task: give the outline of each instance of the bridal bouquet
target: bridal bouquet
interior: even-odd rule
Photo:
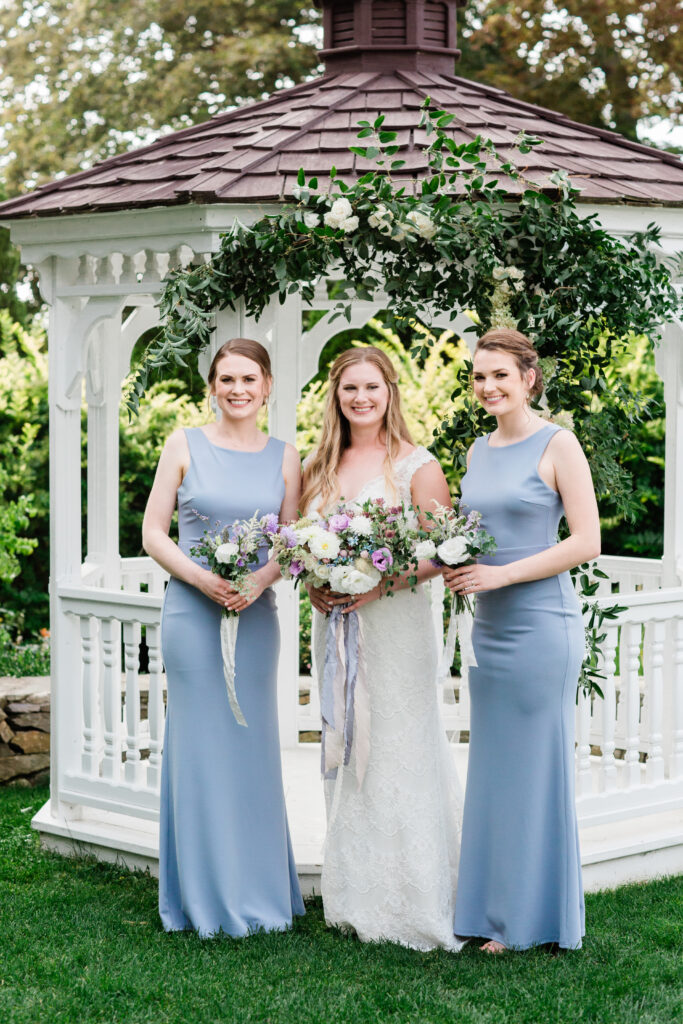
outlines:
[[[315,513],[292,524],[280,526],[273,539],[274,553],[284,575],[298,583],[302,581],[319,588],[327,586],[336,594],[360,595],[371,590],[382,581],[389,595],[396,575],[412,571],[411,583],[415,583],[415,545],[419,536],[416,519],[412,511],[403,506],[389,506],[381,499],[368,499],[360,505],[340,503],[324,518]]]
[[[416,518],[412,510],[402,505],[390,506],[382,499],[369,499],[362,503],[339,503],[327,516],[311,515],[292,524],[280,526],[273,542],[274,554],[285,577],[320,588],[328,586],[333,593],[355,596],[367,593],[381,583],[384,591],[391,595],[395,576],[407,573],[411,586],[416,583],[415,545],[419,537]],[[321,750],[322,771],[324,778],[335,778],[339,768],[349,764],[352,742],[356,751],[355,768],[358,785],[362,785],[370,750],[370,704],[363,657],[361,622],[355,610],[344,614],[336,604],[328,617],[321,696],[322,735]]]
[[[206,529],[198,546],[191,547],[190,554],[205,558],[211,571],[231,583],[239,593],[244,593],[247,579],[259,560],[259,554],[278,527],[278,517],[274,513],[259,519],[258,510],[249,520],[235,520],[231,525],[212,531]],[[221,619],[220,634],[224,676],[230,705],[237,722],[244,727],[247,723],[238,702],[235,685],[235,652],[240,613],[223,608]]]
[[[433,564],[440,567],[471,563],[479,556],[493,553],[496,548],[496,540],[481,527],[481,513],[475,510],[464,513],[460,502],[456,501],[454,509],[439,505],[434,512],[426,512],[425,516],[429,525],[415,549],[416,558],[431,559]],[[437,679],[441,680],[449,674],[457,640],[460,640],[462,667],[477,666],[470,638],[473,612],[469,596],[458,593],[453,595],[449,625]]]

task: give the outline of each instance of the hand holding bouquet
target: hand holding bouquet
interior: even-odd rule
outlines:
[[[257,511],[249,520],[237,520],[230,525],[214,531],[206,530],[199,544],[190,549],[190,554],[205,558],[211,571],[230,583],[240,593],[248,597],[249,589],[248,581],[254,566],[258,564],[260,551],[267,545],[270,537],[278,528],[278,517],[274,513],[260,519]],[[222,608],[220,632],[224,674],[230,706],[238,723],[243,726],[247,724],[238,702],[235,685],[235,655],[239,616],[237,611]]]
[[[462,512],[460,502],[456,501],[454,509],[439,505],[434,512],[426,512],[425,517],[429,524],[416,547],[415,554],[417,558],[430,559],[435,566],[441,567],[472,563],[477,557],[495,552],[496,540],[481,527],[481,513],[473,510],[468,513]],[[456,614],[466,609],[472,611],[469,596],[458,593],[454,596]]]
[[[456,501],[456,508],[438,506],[435,511],[425,513],[429,526],[416,548],[416,557],[429,558],[436,567],[472,563],[478,556],[493,553],[496,547],[495,539],[481,527],[481,513],[474,510],[466,514],[462,511],[461,504]],[[438,670],[439,683],[449,675],[457,641],[460,640],[461,661],[463,672],[470,666],[477,666],[471,641],[472,607],[468,595],[457,593],[453,596],[448,630]]]

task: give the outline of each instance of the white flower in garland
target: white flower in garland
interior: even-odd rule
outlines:
[[[437,232],[437,227],[429,216],[419,210],[414,210],[407,214],[406,220],[421,237],[428,240],[433,238]]]
[[[384,204],[379,204],[373,213],[369,216],[368,221],[369,226],[376,229],[382,234],[391,235],[392,231],[392,223],[394,220],[394,215],[392,211],[387,208]]]
[[[303,218],[305,226],[310,229],[314,228],[321,223],[321,219],[319,215],[313,212],[306,212]]]
[[[359,225],[359,220],[358,216],[353,216],[349,217],[342,221],[339,226],[345,233],[349,233],[356,230]]]
[[[324,214],[324,225],[337,229],[343,226],[346,221],[355,219],[357,228],[357,218],[353,218],[353,209],[351,204],[347,199],[342,197],[334,201],[329,211]],[[355,230],[352,227],[347,230]]]

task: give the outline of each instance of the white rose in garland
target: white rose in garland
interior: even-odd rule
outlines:
[[[384,204],[378,204],[374,212],[369,216],[368,221],[369,226],[378,230],[382,234],[387,235],[391,235],[392,231],[392,223],[394,219],[394,215],[392,211],[387,208]]]
[[[311,212],[306,212],[303,217],[304,223],[307,228],[311,229],[317,226],[321,223],[321,219],[319,215],[315,213]]]
[[[409,212],[406,218],[407,222],[412,225],[416,232],[423,238],[429,240],[433,238],[437,232],[437,227],[429,216],[418,210],[414,210]]]
[[[330,210],[324,216],[324,222],[326,226],[337,229],[342,227],[343,223],[353,217],[353,209],[351,204],[347,199],[342,197],[334,201]]]

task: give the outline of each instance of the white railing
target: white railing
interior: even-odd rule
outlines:
[[[78,672],[60,682],[60,690],[71,708],[80,708],[80,715],[68,715],[70,735],[58,745],[69,753],[60,760],[60,799],[66,803],[85,804],[149,819],[157,816],[165,711],[165,687],[160,644],[160,617],[166,573],[148,558],[123,559],[121,569],[122,590],[109,590],[96,585],[62,586],[58,591],[62,621],[72,625]],[[602,646],[604,700],[578,697],[576,725],[576,784],[580,821],[593,824],[680,806],[683,799],[683,588],[657,590],[662,564],[654,560],[601,559],[611,578],[600,604],[615,604],[614,588],[618,588],[618,603],[625,607],[616,620],[604,623],[606,639]],[[317,685],[310,678],[280,679],[286,699],[295,703],[298,734],[314,740],[321,727]],[[451,678],[441,693],[445,727],[454,743],[465,740],[469,724],[469,693],[466,679]],[[143,639],[147,650],[148,672],[140,673],[140,653]],[[435,621],[441,621],[439,589],[433,594]],[[98,580],[97,566],[85,566],[88,581]],[[627,594],[626,584],[639,588]]]

